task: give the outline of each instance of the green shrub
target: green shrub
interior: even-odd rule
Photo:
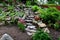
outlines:
[[[37,3],[37,0],[26,0],[26,4],[27,6],[32,5],[37,5],[36,1]]]
[[[45,10],[46,9],[41,9],[39,10],[40,14],[41,19],[42,18],[44,22],[49,23],[54,23],[58,20],[56,19],[60,16],[59,12],[60,13],[56,8],[52,7],[53,8],[48,8]]]
[[[46,33],[41,30],[37,31],[32,37],[32,40],[52,40],[50,36],[49,37],[48,33]]]
[[[41,8],[36,5],[35,5],[31,7],[33,8],[32,9],[34,12],[39,10]]]
[[[14,1],[12,0],[7,0],[7,2],[12,3]]]
[[[28,8],[31,4],[31,1],[26,1],[26,5]]]
[[[8,6],[8,10],[13,10],[14,8],[14,6]]]
[[[60,27],[60,25],[57,23],[54,24],[54,29],[58,30]]]
[[[20,30],[25,31],[25,27],[24,24],[23,24],[19,22],[18,25],[19,29],[22,29]]]

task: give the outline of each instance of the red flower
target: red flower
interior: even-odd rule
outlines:
[[[60,6],[56,6],[57,9],[60,10]]]

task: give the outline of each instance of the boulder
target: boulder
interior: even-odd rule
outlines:
[[[4,34],[1,38],[0,40],[13,40],[13,39],[10,35],[6,34]]]

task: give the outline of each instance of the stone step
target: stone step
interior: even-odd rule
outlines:
[[[25,22],[30,23],[32,23],[32,20],[25,20]]]
[[[33,14],[32,16],[27,16],[30,18],[34,18]]]
[[[27,35],[31,36],[32,35],[35,33],[27,32]]]
[[[27,28],[32,29],[37,29],[34,27],[37,27],[33,25],[31,26],[27,26]]]
[[[26,23],[26,25],[32,26],[32,23]]]
[[[32,20],[34,18],[25,18],[28,20]]]
[[[32,32],[33,33],[37,31],[35,29],[31,29],[33,30],[27,28],[25,30],[28,32]]]

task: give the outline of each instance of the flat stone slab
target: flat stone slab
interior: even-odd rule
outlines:
[[[27,17],[31,18],[29,17],[34,18],[34,16],[32,15]]]
[[[32,23],[26,23],[26,25],[32,26]]]
[[[25,22],[29,23],[33,21],[31,20],[25,20]]]
[[[28,32],[32,32],[33,33],[37,31],[33,29],[32,30],[27,28],[26,28],[27,33]]]
[[[27,26],[27,28],[32,28],[33,29],[37,26],[32,26],[34,25],[30,26]]]

